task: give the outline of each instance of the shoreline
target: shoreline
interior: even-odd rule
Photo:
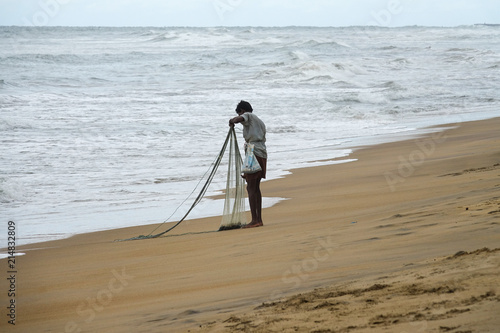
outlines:
[[[348,145],[337,148],[341,150],[351,150],[349,154],[340,157],[324,158],[300,163],[305,166],[294,167],[290,169],[282,170],[282,173],[271,179],[264,180],[263,183],[280,179],[287,177],[293,173],[293,170],[313,168],[320,166],[324,166],[355,162],[356,160],[349,157],[357,150],[384,144],[411,140],[437,132],[443,131],[451,128],[449,124],[439,124],[430,126],[415,128],[407,131],[378,135],[371,137],[367,137],[361,140],[363,143],[369,139],[373,142],[369,144]],[[140,227],[149,227],[153,228],[163,223],[160,222],[156,223],[150,223],[134,225],[130,225],[122,227],[110,227],[98,230],[90,230],[63,236],[60,238],[43,240],[19,244],[19,246],[28,246],[50,242],[54,242],[72,238],[76,236],[113,230]],[[270,208],[284,200],[289,200],[285,197],[263,197],[264,201],[268,200],[268,204],[263,203],[264,208]],[[198,213],[193,214],[195,216],[186,220],[187,221],[197,220],[209,218],[220,217],[221,214],[212,212],[206,215]],[[222,194],[216,194],[208,195],[207,198],[213,200],[224,199],[223,192],[224,188],[211,190],[214,192],[219,192]],[[0,260],[7,257],[5,252],[6,248],[0,248]],[[209,206],[210,202],[202,202],[202,206]],[[486,119],[464,121],[466,122],[488,120]],[[360,138],[354,137],[352,141],[356,142]],[[167,223],[175,223],[178,221],[174,220]],[[222,202],[220,205],[222,211]],[[197,207],[202,209],[204,207]]]
[[[356,162],[296,169],[286,177],[262,183],[262,190],[265,196],[291,198],[263,211],[265,228],[216,232],[221,217],[187,220],[170,234],[158,239],[117,243],[112,241],[146,233],[152,226],[130,227],[77,235],[66,239],[20,246],[26,255],[18,258],[18,278],[23,287],[17,300],[23,313],[16,328],[26,331],[35,328],[58,331],[89,331],[130,332],[139,330],[184,332],[198,328],[204,331],[225,331],[232,325],[245,325],[246,318],[258,326],[257,307],[293,297],[297,294],[328,286],[345,287],[355,282],[374,285],[384,276],[397,277],[407,267],[414,266],[416,275],[427,260],[451,256],[460,251],[471,253],[487,246],[492,254],[483,260],[497,260],[500,208],[498,174],[500,170],[499,134],[500,117],[487,120],[450,124],[453,128],[407,140],[356,148],[348,158],[356,158]],[[286,323],[322,326],[313,320],[296,319],[275,321],[286,328]],[[297,306],[289,303],[285,308],[291,311]],[[490,319],[483,324],[494,324]],[[498,274],[498,265],[492,268]]]
[[[390,134],[383,134],[381,140],[378,136],[371,139],[377,139],[375,143],[356,146],[348,146],[341,148],[344,150],[351,150],[350,154],[343,156],[303,162],[302,164],[307,164],[307,166],[288,169],[275,178],[265,179],[262,183],[278,180],[292,175],[294,170],[314,168],[320,166],[324,166],[355,162],[357,160],[349,158],[356,150],[383,144],[411,140],[421,136],[448,129],[447,124],[437,125],[422,128],[414,129],[407,132],[401,132]],[[153,228],[163,223],[159,222],[154,224],[144,224],[113,228],[109,228],[101,230],[93,230],[72,234],[61,238],[38,241],[20,244],[19,247],[31,247],[38,244],[50,243],[70,239],[77,236],[96,233],[123,229],[149,227]],[[270,208],[284,200],[289,200],[285,197],[263,197],[264,202],[266,200],[270,201],[269,206],[263,202],[263,209]],[[187,218],[185,222],[213,218],[220,218],[223,214],[211,214],[207,216]],[[222,192],[219,194],[208,195],[205,197],[213,201],[224,199],[223,188],[216,190],[212,192]],[[7,259],[6,248],[0,248],[0,259]],[[169,224],[176,224],[176,220],[167,222]],[[205,206],[210,204],[210,202],[206,202]],[[17,255],[25,255],[23,252]]]

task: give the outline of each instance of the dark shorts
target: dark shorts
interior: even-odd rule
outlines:
[[[260,165],[262,169],[261,171],[251,174],[245,174],[245,178],[248,182],[248,180],[261,179],[266,178],[266,174],[267,160],[268,159],[260,157],[256,155],[255,156]]]

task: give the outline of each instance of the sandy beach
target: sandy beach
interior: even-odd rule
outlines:
[[[149,233],[155,226],[136,227],[79,235],[67,239],[18,247],[17,251],[27,254],[16,258],[15,326],[8,323],[9,280],[1,279],[2,318],[0,328],[2,332],[398,332],[498,332],[500,325],[500,296],[498,290],[500,270],[500,118],[455,124],[434,133],[403,141],[358,148],[348,157],[356,162],[293,170],[291,176],[262,183],[263,196],[288,198],[263,212],[265,227],[217,232],[221,217],[186,221],[166,236],[158,239],[121,242],[114,241]],[[7,276],[7,258],[0,261]],[[270,156],[268,168],[273,168]]]

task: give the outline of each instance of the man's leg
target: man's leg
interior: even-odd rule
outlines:
[[[261,215],[262,205],[262,197],[260,189],[260,184],[261,178],[247,180],[247,189],[250,207],[252,217],[252,221],[246,226],[251,227],[262,226],[263,224]]]

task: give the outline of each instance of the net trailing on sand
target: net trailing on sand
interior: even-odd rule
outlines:
[[[245,212],[244,180],[241,176],[241,172],[243,163],[239,150],[236,135],[233,127],[231,127],[221,150],[217,158],[213,164],[213,166],[203,187],[191,206],[183,217],[171,227],[162,232],[154,234],[154,232],[167,222],[168,219],[162,223],[149,234],[126,239],[119,241],[156,238],[160,237],[173,229],[183,222],[189,214],[202,199],[214,177],[226,151],[229,143],[229,155],[227,179],[226,185],[224,206],[222,219],[219,231],[239,228],[246,223]]]

